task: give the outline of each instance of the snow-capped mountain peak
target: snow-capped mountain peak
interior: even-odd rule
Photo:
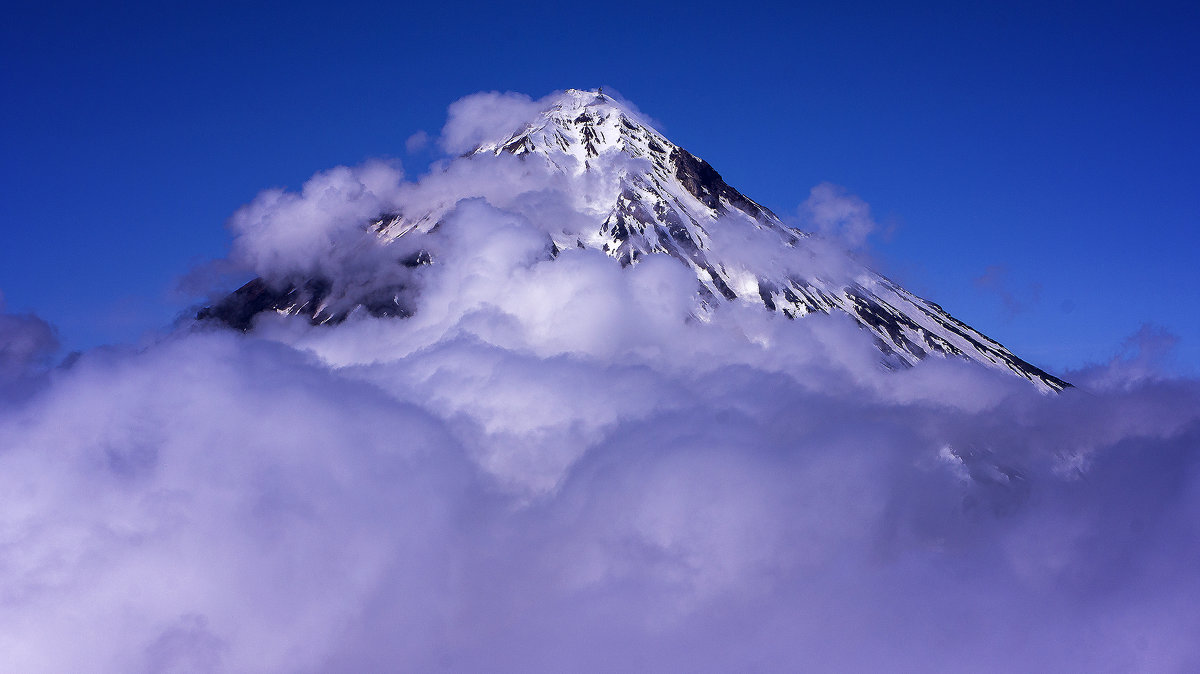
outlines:
[[[569,89],[523,128],[510,136],[481,144],[471,154],[508,152],[517,155],[536,152],[555,159],[567,156],[574,158],[578,163],[569,168],[576,171],[585,169],[588,160],[610,152],[624,152],[636,156],[635,146],[645,144],[640,137],[645,128],[633,121],[627,110],[613,99],[598,91]],[[660,142],[666,140],[651,130]]]
[[[872,333],[889,366],[909,366],[932,354],[965,358],[1024,377],[1045,390],[1060,390],[1069,384],[1024,361],[994,341],[866,267],[837,247],[783,223],[772,211],[732,188],[710,164],[668,140],[635,110],[598,90],[566,89],[515,131],[482,143],[444,168],[447,173],[467,167],[488,174],[508,170],[514,160],[555,178],[555,189],[585,226],[581,228],[545,227],[550,257],[567,248],[597,248],[627,267],[652,254],[670,256],[690,268],[697,278],[698,317],[725,302],[750,303],[795,319],[814,312],[847,314]],[[200,311],[200,318],[214,318],[241,329],[250,329],[255,314],[265,311],[307,315],[314,323],[338,323],[358,307],[375,316],[408,316],[413,310],[402,284],[360,284],[347,291],[322,278],[256,279],[218,304]],[[434,175],[412,186],[414,205],[365,224],[383,246],[422,236],[436,236],[440,224],[462,199],[483,197],[495,207],[521,214],[526,208],[521,189],[493,190],[466,188],[448,195]],[[421,255],[404,257],[404,265],[420,265],[432,260],[422,248]],[[744,238],[757,242],[751,255],[738,242]]]

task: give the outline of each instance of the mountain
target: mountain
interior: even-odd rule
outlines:
[[[786,225],[772,211],[728,185],[710,164],[666,139],[633,108],[597,91],[567,90],[514,132],[481,144],[441,169],[445,171],[510,167],[518,159],[526,169],[552,174],[585,226],[550,231],[546,255],[553,258],[566,247],[600,249],[626,267],[649,255],[669,255],[690,268],[697,278],[699,316],[726,302],[748,302],[795,319],[814,312],[844,312],[873,334],[888,366],[909,366],[932,354],[964,358],[1023,377],[1045,390],[1058,391],[1070,385],[1019,358],[998,343],[949,315],[938,305],[918,297],[814,235]],[[406,317],[416,308],[403,277],[388,273],[398,281],[357,284],[348,290],[321,276],[256,279],[197,314],[200,320],[214,320],[240,330],[251,330],[255,316],[266,311],[305,316],[314,324],[338,323],[357,310],[379,317]],[[467,192],[422,199],[400,212],[384,213],[362,225],[380,243],[408,251],[399,257],[397,267],[411,269],[437,261],[428,250],[397,245],[423,235],[432,235],[461,199],[478,195]],[[742,236],[768,242],[768,248],[739,246]],[[488,201],[502,202],[505,196],[493,196]]]

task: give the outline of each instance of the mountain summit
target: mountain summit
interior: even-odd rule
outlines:
[[[960,357],[1022,376],[1045,390],[1058,391],[1070,385],[1015,356],[1002,345],[950,316],[939,306],[910,293],[820,237],[786,225],[773,212],[727,184],[711,165],[663,137],[635,109],[599,91],[571,89],[543,101],[544,107],[514,129],[484,142],[409,187],[394,210],[363,219],[359,228],[370,235],[371,247],[396,253],[371,259],[387,261],[354,283],[340,283],[318,269],[259,277],[198,314],[199,319],[219,321],[239,330],[250,330],[258,313],[269,312],[305,316],[314,324],[339,323],[355,312],[402,318],[420,309],[406,271],[437,262],[435,247],[424,245],[422,237],[437,237],[441,223],[465,200],[481,198],[500,209],[564,224],[546,228],[546,259],[555,258],[566,248],[598,249],[628,267],[653,254],[670,256],[694,271],[697,283],[697,318],[729,302],[751,303],[793,319],[815,312],[847,314],[874,336],[888,366],[909,366],[931,355]],[[453,174],[458,177],[452,190],[439,178]],[[541,176],[535,189],[526,184],[530,175]],[[552,217],[546,215],[547,203],[556,205]]]

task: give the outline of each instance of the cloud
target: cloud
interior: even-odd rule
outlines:
[[[845,188],[829,183],[821,183],[811,189],[809,198],[799,207],[802,221],[807,228],[820,232],[824,236],[838,240],[851,249],[861,247],[866,241],[867,237],[877,229],[868,205],[858,197],[848,193]]]
[[[45,362],[59,347],[58,341],[53,328],[46,322],[33,314],[16,314],[0,313],[0,376],[13,376]],[[0,295],[0,312],[3,311],[3,299]]]
[[[315,175],[306,182],[299,194],[278,189],[265,191],[233,215],[229,225],[236,237],[231,257],[234,261],[257,274],[273,278],[289,274],[311,275],[336,273],[334,267],[347,256],[375,243],[374,238],[365,234],[366,225],[371,219],[396,211],[402,173],[398,164],[372,161],[356,168],[338,167]]]
[[[266,314],[248,336],[207,325],[182,325],[148,346],[100,348],[55,365],[51,327],[33,317],[0,316],[0,351],[23,394],[0,397],[0,659],[18,671],[727,671],[740,669],[838,671],[1188,671],[1199,666],[1200,594],[1200,383],[1162,369],[1171,338],[1147,329],[1111,362],[1067,375],[1079,388],[1044,396],[1024,380],[954,359],[931,358],[907,370],[887,371],[871,338],[844,316],[819,314],[793,321],[736,301],[697,315],[694,273],[668,256],[650,256],[628,268],[598,251],[552,245],[585,230],[589,215],[553,175],[504,156],[445,166],[414,183],[384,163],[320,172],[298,192],[267,191],[233,217],[233,263],[276,278],[319,272],[336,284],[394,282],[397,256],[361,226],[381,211],[439,209],[441,225],[402,244],[430,249],[435,263],[406,271],[416,313],[402,320],[355,314],[338,326],[311,327],[303,318]],[[867,206],[832,187],[813,192],[812,213],[837,231],[864,232]],[[776,247],[762,233],[722,234],[747,262]],[[768,263],[803,268],[826,250],[801,247]]]
[[[471,151],[485,140],[500,138],[519,131],[524,124],[544,108],[543,102],[534,100],[523,94],[493,91],[474,94],[460,99],[450,106],[447,119],[439,143],[443,150],[453,156]]]
[[[616,88],[610,85],[605,85],[600,88],[600,92],[604,95],[616,101],[638,122],[656,129],[661,132],[665,133],[670,131],[663,122],[649,115],[643,111],[632,101],[628,99]]]
[[[337,620],[350,618],[382,572],[399,558],[382,553],[437,522],[439,498],[428,491],[452,487],[422,466],[452,459],[436,450],[445,444],[437,423],[419,411],[377,395],[373,388],[335,377],[289,349],[212,333],[171,337],[147,352],[113,351],[85,353],[40,396],[5,414],[0,429],[0,460],[10,472],[1,480],[12,499],[3,511],[6,559],[0,578],[6,607],[0,647],[9,666],[28,672],[86,668],[113,671],[161,671],[165,663],[217,663],[219,669],[302,669],[327,649]],[[326,407],[336,397],[346,402]]]
[[[1,649],[21,671],[108,670],[367,671],[402,663],[417,669],[509,671],[657,667],[721,671],[742,663],[822,669],[914,668],[998,671],[1118,664],[1133,669],[1185,669],[1196,661],[1190,606],[1200,589],[1195,571],[1200,385],[1162,377],[1049,397],[1000,374],[944,360],[896,374],[862,367],[874,346],[830,317],[794,322],[721,316],[707,325],[676,315],[644,328],[572,289],[581,314],[549,322],[526,302],[491,303],[562,262],[528,261],[508,268],[501,290],[435,332],[417,322],[363,318],[325,331],[295,324],[267,339],[205,329],[180,332],[147,349],[92,351],[54,375],[53,385],[0,415],[0,487],[6,492]],[[632,279],[615,265],[607,282],[615,292],[675,279]],[[555,281],[608,261],[580,252]],[[379,342],[418,347],[388,359]],[[358,364],[334,364],[325,354],[361,355]]]
[[[40,373],[48,366],[60,347],[55,328],[34,314],[12,314],[5,312],[4,295],[0,292],[0,410],[5,402],[26,398],[43,385]]]
[[[407,138],[405,142],[406,151],[411,154],[421,151],[428,145],[429,137],[427,133],[423,131],[418,131]]]
[[[1090,386],[1097,388],[1130,387],[1142,382],[1161,378],[1170,368],[1179,338],[1161,326],[1146,324],[1125,340],[1118,351],[1105,367],[1084,368],[1080,373]]]

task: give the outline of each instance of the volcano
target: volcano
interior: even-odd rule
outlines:
[[[408,189],[403,205],[392,212],[382,212],[355,225],[367,236],[341,255],[362,253],[352,281],[322,272],[320,266],[258,277],[198,312],[197,318],[249,332],[263,312],[302,316],[315,325],[334,325],[358,314],[402,320],[420,310],[419,289],[411,278],[420,267],[439,264],[436,242],[443,222],[465,201],[480,198],[497,208],[541,223],[546,236],[544,259],[553,259],[569,248],[600,250],[624,268],[634,266],[651,256],[669,256],[695,273],[695,319],[702,320],[728,303],[748,303],[795,320],[816,313],[843,313],[872,335],[887,368],[909,367],[928,357],[962,358],[1024,378],[1046,391],[1060,391],[1070,385],[1013,354],[1001,344],[951,316],[938,305],[909,292],[821,236],[787,225],[773,212],[729,185],[709,163],[667,139],[633,106],[596,90],[569,90],[543,100],[544,107],[530,118],[438,167]],[[438,174],[472,175],[465,188],[446,189]],[[537,176],[536,189],[528,189],[530,175]]]

